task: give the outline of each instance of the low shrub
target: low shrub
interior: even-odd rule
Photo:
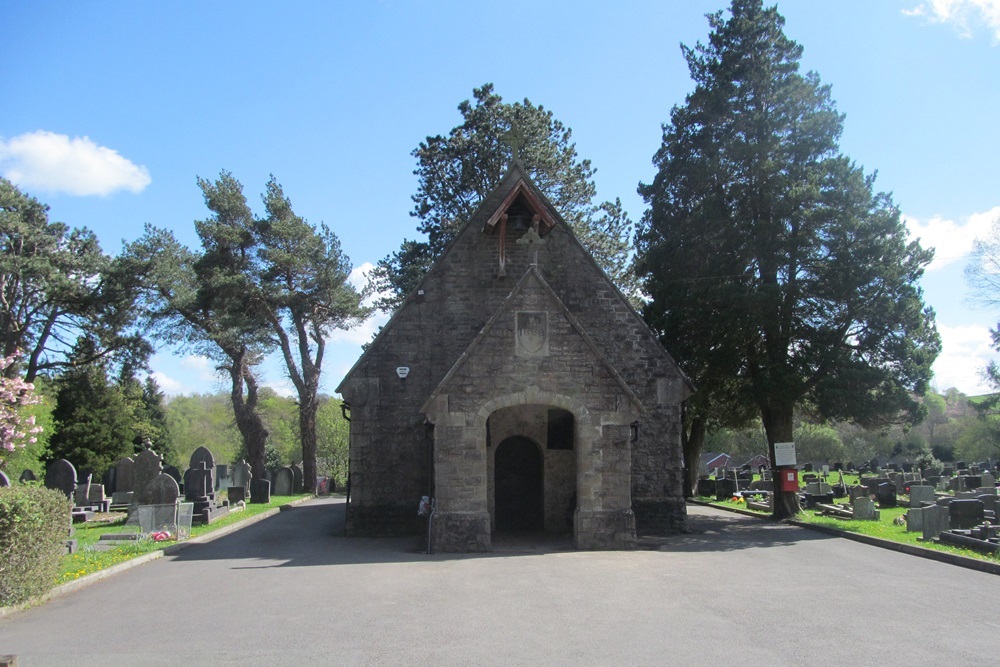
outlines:
[[[18,604],[45,593],[54,586],[59,571],[70,524],[71,504],[64,494],[50,489],[27,486],[0,487],[0,607]]]

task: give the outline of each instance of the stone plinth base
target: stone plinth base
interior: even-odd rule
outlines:
[[[432,517],[432,552],[492,552],[492,545],[490,529],[490,517],[488,512],[445,512],[435,511]]]
[[[687,522],[686,501],[681,497],[669,497],[654,499],[633,499],[632,506],[636,520],[636,528],[639,535],[659,536],[682,533],[687,530]]]
[[[627,550],[636,548],[636,527],[635,516],[631,510],[583,510],[577,509],[574,517],[575,525],[574,545],[577,550]]]

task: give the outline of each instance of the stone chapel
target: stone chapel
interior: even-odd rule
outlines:
[[[408,296],[337,388],[350,409],[350,472],[347,532],[359,536],[414,534],[427,526],[416,514],[422,495],[436,499],[431,523],[431,548],[436,551],[490,551],[495,533],[537,531],[571,535],[577,549],[625,549],[634,547],[637,534],[663,534],[682,530],[686,523],[680,431],[681,405],[693,388],[663,346],[515,160],[497,188],[487,197],[413,293]]]

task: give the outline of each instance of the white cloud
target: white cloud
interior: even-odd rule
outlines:
[[[366,320],[358,326],[350,330],[334,330],[327,341],[333,343],[341,343],[360,346],[371,341],[374,335],[390,318],[391,314],[377,311]],[[376,267],[368,261],[354,268],[349,276],[348,281],[360,292],[367,284],[370,272]],[[381,295],[375,294],[365,299],[364,304],[370,306]]]
[[[177,364],[182,368],[196,372],[198,378],[204,380],[217,380],[219,373],[209,358],[198,355],[189,355],[182,358]]]
[[[943,268],[949,264],[966,258],[972,250],[973,242],[978,238],[984,238],[989,234],[993,221],[1000,217],[1000,205],[985,212],[973,214],[961,223],[936,216],[925,222],[904,215],[903,219],[909,231],[910,237],[919,239],[923,247],[935,248],[935,256],[927,270],[932,271]]]
[[[976,25],[983,24],[992,32],[994,44],[1000,43],[1000,0],[931,0],[917,4],[915,8],[903,11],[905,15],[926,17],[933,22],[950,24],[962,38],[970,38]]]
[[[934,375],[933,383],[941,392],[953,386],[969,396],[978,395],[992,391],[980,376],[982,370],[996,354],[990,344],[991,340],[989,330],[986,326],[972,325],[951,326],[938,323],[938,328],[942,341],[942,351],[933,365]]]
[[[128,190],[134,193],[142,191],[151,181],[148,168],[134,164],[114,150],[97,144],[87,137],[71,138],[65,135],[41,130],[7,139],[0,137],[0,170],[6,178],[25,189],[67,193],[73,195],[108,195],[119,190]]]
[[[155,371],[150,374],[156,382],[160,389],[165,395],[174,396],[187,393],[188,388],[179,381],[172,378],[160,371]]]
[[[291,381],[287,379],[279,382],[264,382],[261,386],[273,389],[278,396],[289,397],[297,397],[297,393]]]

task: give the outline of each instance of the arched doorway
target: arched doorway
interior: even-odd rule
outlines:
[[[494,490],[496,531],[507,532],[541,531],[544,527],[543,459],[541,449],[531,440],[522,436],[512,436],[502,441],[497,448],[495,455],[495,478]]]

